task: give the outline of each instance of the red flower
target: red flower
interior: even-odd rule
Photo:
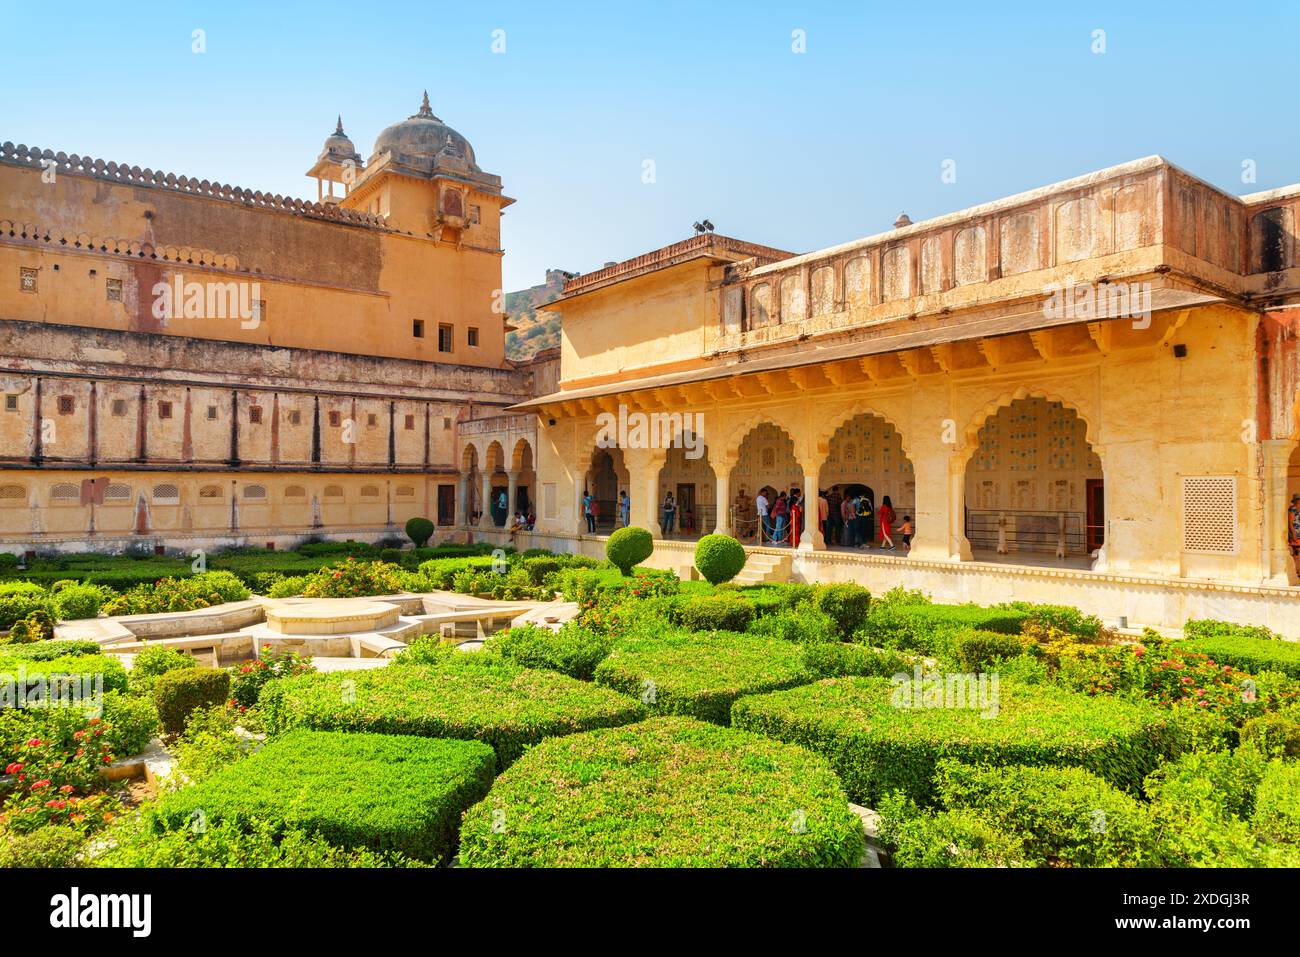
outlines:
[[[23,764],[14,762],[6,766],[6,774],[15,774],[22,770]]]
[[[69,793],[74,792],[75,788],[72,784],[67,784],[59,788],[59,791],[63,793]]]
[[[42,741],[38,738],[34,738],[27,741],[27,747],[39,747],[42,745]]]
[[[42,779],[35,782],[32,786],[32,790],[38,790],[49,786],[51,782],[47,779]]]

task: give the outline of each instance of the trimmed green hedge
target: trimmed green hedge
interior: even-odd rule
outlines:
[[[113,691],[126,692],[128,684],[127,672],[118,657],[104,654],[64,655],[56,657],[40,656],[23,656],[17,653],[22,648],[40,649],[44,643],[20,646],[0,646],[0,675],[11,675],[16,684],[20,672],[26,676],[29,695],[33,694],[36,688],[43,686],[54,695],[56,679],[83,687],[86,681],[101,681],[104,694]]]
[[[1294,678],[1300,678],[1300,642],[1262,638],[1247,634],[1221,633],[1177,642],[1179,647],[1207,655],[1217,662],[1230,665],[1247,672],[1280,671]]]
[[[376,734],[350,734],[297,730],[268,743],[260,751],[222,770],[206,780],[164,798],[156,811],[160,829],[170,831],[193,826],[194,821],[270,821],[276,828],[318,835],[336,846],[406,854],[418,860],[441,861],[454,854],[459,818],[465,809],[483,797],[491,786],[495,764],[492,749],[478,742]]]
[[[554,672],[526,669],[498,658],[454,651],[434,664],[399,664],[363,672],[309,674],[268,683],[258,700],[273,734],[297,727],[331,730],[475,739],[492,746],[503,769],[517,759],[527,747],[545,738],[629,723],[644,716],[641,706],[618,694]]]
[[[732,580],[743,568],[746,562],[746,554],[742,545],[729,535],[715,534],[703,535],[697,543],[694,554],[694,565],[709,583],[715,585]]]
[[[471,867],[848,867],[858,864],[863,848],[862,829],[832,771],[822,760],[803,750],[758,736],[681,718],[657,718],[624,727],[546,740],[499,778],[487,798],[466,812],[461,833],[460,864]]]
[[[839,630],[839,637],[847,641],[867,619],[871,601],[870,592],[862,586],[852,583],[838,583],[817,586],[812,595],[811,601],[813,606],[834,621]]]
[[[522,666],[556,671],[581,680],[590,680],[596,667],[610,652],[613,642],[608,636],[595,633],[573,622],[568,622],[558,632],[534,625],[514,627],[491,636],[479,654],[497,654]]]
[[[986,608],[978,605],[898,604],[874,605],[863,625],[855,633],[854,640],[869,644],[920,651],[930,655],[946,651],[955,633],[971,629],[1014,635],[1019,634],[1029,612],[1023,608]]]
[[[872,806],[895,788],[922,804],[933,800],[935,765],[945,756],[997,765],[1083,766],[1124,789],[1138,794],[1144,777],[1174,748],[1175,733],[1169,715],[1145,704],[1085,696],[1049,684],[1025,685],[1010,681],[999,681],[996,717],[986,717],[990,709],[904,706],[892,678],[832,678],[801,688],[740,699],[731,711],[734,725],[804,746],[827,757],[840,775],[852,800]]]
[[[726,631],[745,631],[754,619],[754,607],[737,594],[730,592],[723,592],[717,594],[692,596],[676,603],[672,610],[672,616],[675,623],[691,632]]]
[[[606,557],[626,576],[631,575],[633,568],[650,557],[654,549],[653,538],[646,529],[635,526],[630,526],[616,529],[606,541]]]
[[[801,646],[781,640],[727,632],[705,633],[672,632],[658,637],[627,641],[618,646],[595,670],[596,682],[641,700],[652,713],[685,715],[724,725],[730,723],[731,704],[742,695],[788,688],[813,680],[804,664]]]
[[[228,701],[230,692],[230,674],[223,669],[200,667],[189,667],[167,671],[159,675],[154,682],[152,691],[159,718],[165,730],[173,734],[181,733],[191,712],[200,707],[215,705],[223,705]]]

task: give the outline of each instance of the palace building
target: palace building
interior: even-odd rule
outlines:
[[[531,502],[533,420],[502,410],[552,387],[556,359],[517,364],[505,359],[500,225],[507,198],[499,177],[481,170],[469,141],[434,115],[426,96],[418,112],[382,131],[364,160],[338,122],[308,173],[318,188],[314,203],[103,160],[4,143],[0,150],[0,546],[10,552],[285,546],[315,534],[376,540],[400,535],[406,518],[425,515],[448,529],[505,520],[482,504],[507,491],[520,508]],[[485,456],[463,472],[463,448],[483,440]]]
[[[1213,617],[1263,624],[1300,639],[1300,587],[1285,531],[1288,502],[1300,489],[1300,266],[1295,245],[1300,186],[1243,196],[1227,194],[1158,157],[1151,157],[923,222],[900,220],[886,232],[801,256],[709,233],[570,279],[553,307],[563,318],[557,388],[512,407],[537,417],[537,545],[598,553],[621,490],[631,495],[631,521],[660,535],[661,503],[670,491],[677,502],[676,532],[657,544],[652,563],[685,569],[691,563],[691,534],[714,530],[740,535],[770,577],[861,581],[877,593],[902,584],[947,601],[1029,600],[1072,604],[1130,624],[1180,627],[1188,617]],[[893,551],[842,548],[811,522],[793,548],[757,543],[754,497],[794,488],[806,489],[815,520],[817,491],[891,501],[898,519],[912,517],[916,537]],[[601,423],[621,414],[665,427],[677,441],[602,442]],[[596,498],[603,525],[587,536],[580,503],[587,490]]]

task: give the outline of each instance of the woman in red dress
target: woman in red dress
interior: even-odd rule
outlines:
[[[880,526],[881,546],[890,549],[895,549],[895,545],[891,537],[892,525],[895,515],[890,498],[887,494],[883,499],[878,514]]]
[[[790,520],[791,534],[790,543],[791,547],[798,547],[803,523],[803,498],[798,489],[792,491],[790,506]]]

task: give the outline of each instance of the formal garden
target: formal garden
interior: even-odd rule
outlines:
[[[700,539],[691,578],[645,567],[654,543],[641,528],[611,535],[605,560],[535,551],[320,541],[287,553],[239,549],[194,562],[155,556],[72,556],[0,564],[0,850],[3,866],[166,867],[860,867],[1065,867],[1300,866],[1300,646],[1259,628],[1193,620],[1179,636],[1117,631],[1074,607],[943,605],[901,587],[877,596],[854,584],[735,585],[746,553],[721,535]],[[203,667],[186,651],[148,642],[128,660],[95,642],[55,638],[59,621],[204,609],[257,597],[328,599],[453,592],[506,602],[575,602],[569,619],[500,629],[473,651],[435,634],[417,635],[381,667],[328,673],[294,650],[274,649],[224,667]],[[148,781],[112,774],[127,758],[149,752],[165,754],[168,774]]]

